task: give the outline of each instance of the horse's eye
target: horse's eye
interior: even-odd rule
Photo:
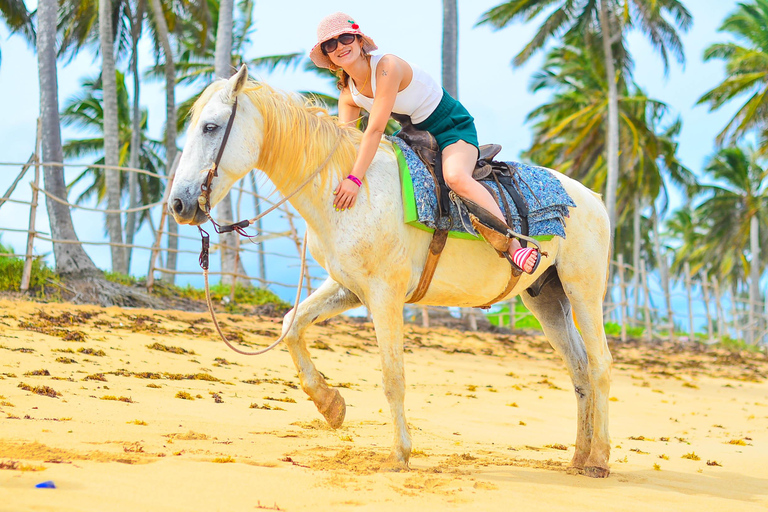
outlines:
[[[211,123],[209,123],[203,126],[203,133],[211,133],[217,129],[218,129],[218,125]]]

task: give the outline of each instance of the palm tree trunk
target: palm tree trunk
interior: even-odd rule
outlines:
[[[215,58],[215,73],[218,78],[228,78],[232,75],[231,68],[232,39],[233,17],[233,11],[234,5],[233,0],[221,0],[219,6],[219,15],[216,35]]]
[[[56,57],[57,0],[39,0],[37,12],[38,24],[37,45],[40,99],[40,112],[42,128],[42,158],[44,162],[63,162],[59,114]],[[53,242],[53,248],[56,271],[61,275],[78,276],[91,276],[100,273],[80,244],[68,244]],[[49,218],[51,236],[55,240],[77,241],[69,208],[59,203],[46,198],[46,206]],[[44,169],[44,184],[46,191],[59,198],[66,199],[67,195],[63,168],[47,166]]]
[[[138,168],[141,142],[140,96],[140,84],[138,64],[138,43],[144,12],[144,0],[139,0],[134,14],[131,18],[131,31],[132,43],[131,70],[133,77],[132,133],[130,150],[129,167]],[[129,175],[129,208],[135,208],[139,202],[138,174],[132,171]],[[136,212],[128,212],[126,216],[125,237],[127,244],[132,246],[136,229]],[[132,247],[126,247],[128,274],[130,272],[132,257]]]
[[[173,53],[170,45],[169,32],[160,0],[151,0],[152,9],[157,32],[165,55],[164,67],[166,83],[166,132],[165,136],[166,156],[166,173],[170,174],[172,165],[176,158],[176,147],[177,131],[175,97],[175,67]],[[178,242],[178,225],[169,214],[168,219],[168,253],[165,267],[171,270],[176,270]],[[175,275],[169,273],[164,275],[164,279],[171,283],[175,282]]]
[[[99,0],[99,31],[102,60],[103,108],[105,166],[119,166],[119,143],[116,74],[115,70],[112,19],[112,0]],[[105,169],[107,196],[107,205],[110,210],[119,210],[121,193],[120,180],[120,171],[113,169]],[[107,227],[111,244],[123,244],[121,217],[119,213],[108,213],[107,218]],[[127,261],[125,247],[111,245],[112,271],[127,275]]]
[[[608,14],[608,6],[609,0],[600,0],[599,18],[602,34],[602,41],[605,58],[608,90],[608,118],[607,151],[606,161],[607,163],[606,204],[608,211],[611,228],[612,239],[615,232],[617,221],[616,206],[619,171],[619,115],[617,79],[612,48],[612,35]]]
[[[232,0],[221,0],[219,7],[219,13],[216,39],[215,56],[215,75],[220,78],[229,78],[232,74],[231,56],[232,50],[232,40],[233,12],[234,4]],[[222,282],[229,284],[233,281],[233,275],[226,275],[235,273],[246,275],[241,259],[236,257],[235,248],[237,244],[237,233],[219,234],[222,247],[221,252],[222,264]],[[217,218],[220,223],[228,223],[234,220],[231,193],[227,193],[217,207]]]
[[[755,344],[758,340],[758,317],[760,313],[758,303],[760,296],[759,288],[760,272],[759,223],[757,213],[750,218],[750,253],[751,251],[749,290],[749,344]]]
[[[443,28],[442,51],[442,82],[443,86],[448,93],[455,98],[458,98],[457,69],[458,22],[457,4],[457,0],[443,0]]]

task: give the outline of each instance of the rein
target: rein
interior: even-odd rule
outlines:
[[[239,234],[248,238],[252,238],[258,235],[250,235],[243,230],[276,209],[296,194],[314,179],[327,165],[341,142],[338,138],[333,147],[325,159],[314,172],[291,193],[265,211],[253,218],[226,225],[222,225],[215,222],[210,213],[210,195],[213,178],[218,176],[217,170],[229,137],[237,110],[237,97],[232,108],[232,113],[227,124],[222,142],[214,162],[209,169],[205,182],[201,186],[201,193],[198,199],[199,206],[219,234],[235,231]],[[307,232],[305,231],[302,247],[300,277],[293,309],[290,313],[290,322],[278,339],[266,348],[256,351],[248,352],[235,347],[225,336],[219,324],[213,308],[210,292],[208,275],[210,235],[198,225],[202,240],[202,244],[199,262],[203,271],[207,305],[214,325],[221,338],[230,349],[242,355],[260,355],[276,347],[285,337],[293,325],[296,316],[301,294],[306,266]]]

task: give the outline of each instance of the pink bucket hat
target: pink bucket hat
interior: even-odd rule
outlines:
[[[310,52],[310,58],[318,67],[325,68],[330,68],[332,63],[328,56],[323,53],[321,47],[321,43],[345,33],[360,35],[363,41],[362,47],[366,52],[370,53],[378,48],[372,39],[361,32],[359,26],[351,16],[341,12],[337,12],[326,17],[319,23],[317,31],[318,41]]]

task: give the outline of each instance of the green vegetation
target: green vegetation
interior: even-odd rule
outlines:
[[[728,336],[723,336],[714,346],[734,352],[744,351],[757,353],[762,352],[766,349],[759,346],[750,344],[741,339],[734,339]]]
[[[235,292],[234,303],[230,306],[241,305],[248,305],[255,306],[267,304],[274,304],[280,307],[291,307],[269,290],[264,289],[252,286],[247,286],[237,283],[235,287]],[[154,293],[161,297],[197,300],[205,300],[205,290],[202,288],[196,288],[189,285],[183,286],[178,286],[161,282],[156,282]],[[222,301],[225,297],[230,297],[231,293],[231,286],[223,283],[212,284],[210,288],[212,300],[217,303]]]
[[[30,283],[30,292],[38,299],[49,301],[61,301],[60,277],[39,258],[34,258]],[[238,312],[238,306],[245,305],[255,306],[273,304],[281,308],[291,307],[269,290],[256,287],[237,284],[235,288],[235,302],[228,305],[229,312]],[[4,291],[19,292],[24,263],[24,258],[16,257],[0,256],[0,292]],[[187,285],[182,287],[157,281],[153,295],[163,298],[176,299],[205,300],[205,290]],[[127,286],[144,287],[147,279],[113,272],[105,272],[104,276],[107,281],[118,283]],[[216,302],[221,302],[224,297],[230,297],[231,287],[227,284],[219,283],[211,286],[212,299]],[[14,253],[14,248],[0,244],[0,253]]]
[[[515,326],[516,329],[527,329],[542,330],[540,323],[520,301],[516,299],[515,304],[515,315],[516,319]],[[491,324],[497,326],[509,326],[509,302],[501,304],[498,310],[486,315]]]
[[[621,334],[621,325],[617,323],[613,322],[606,322],[605,325],[605,330],[607,335],[612,336],[617,336]],[[641,338],[646,330],[642,327],[635,327],[627,326],[627,336],[630,338]]]
[[[291,307],[269,290],[237,283],[235,287],[234,303],[228,304],[228,311],[237,312],[237,305],[244,305],[257,306],[267,304],[274,304],[279,307]],[[153,295],[163,298],[174,299],[205,300],[205,288],[196,288],[190,285],[180,286],[157,280],[154,285]],[[105,272],[104,276],[109,281],[129,286],[145,287],[146,279],[114,272]],[[231,286],[224,283],[217,283],[210,286],[212,301],[219,303],[226,297],[231,297]]]
[[[37,299],[52,300],[60,300],[60,294],[59,279],[56,273],[39,258],[35,258],[32,262],[32,269],[29,290]],[[16,257],[0,256],[0,291],[20,291],[24,262],[24,258]],[[13,248],[0,243],[0,253],[15,253]]]

